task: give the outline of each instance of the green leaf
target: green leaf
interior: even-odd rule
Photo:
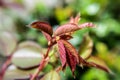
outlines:
[[[81,44],[78,52],[83,59],[86,59],[91,55],[93,46],[93,42],[91,38],[87,35],[86,35],[83,40]]]
[[[29,79],[31,74],[35,74],[34,73],[37,69],[28,70],[26,71],[27,70],[22,70],[18,69],[15,65],[10,65],[6,71],[4,76],[4,80],[9,80],[22,79]],[[39,75],[41,75],[43,73],[41,72]]]
[[[81,78],[81,80],[110,80],[107,75],[107,73],[105,73],[105,72],[98,69],[92,68],[93,69],[89,69]]]
[[[56,62],[58,58],[57,53],[57,46],[54,45],[52,49],[49,53],[50,60],[49,61],[49,62],[54,63]]]
[[[53,70],[51,71],[44,76],[41,80],[60,80],[60,75],[55,71]]]
[[[4,56],[10,56],[8,55],[12,54],[16,47],[17,43],[17,41],[15,37],[12,33],[3,31],[1,31],[0,34],[0,53]]]
[[[34,42],[30,41],[28,41],[20,43],[17,50],[14,54],[12,58],[12,63],[18,67],[22,69],[28,69],[35,66],[39,65],[39,64],[43,57],[43,54],[39,53],[41,52],[41,49],[39,45]]]

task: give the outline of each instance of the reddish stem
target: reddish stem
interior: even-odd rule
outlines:
[[[35,73],[34,73],[30,79],[31,80],[35,80],[35,79],[41,71],[45,66],[47,63],[49,59],[48,52],[49,54],[50,48],[51,47],[48,48],[43,60],[41,62],[38,68]]]
[[[7,57],[7,59],[2,66],[2,68],[0,72],[0,80],[3,80],[4,75],[6,70],[11,63],[11,60],[13,55],[16,50],[17,50],[18,46],[16,46],[16,47],[13,51],[10,56]]]
[[[7,68],[11,63],[11,61],[12,55],[10,55],[7,59],[3,65],[1,70],[0,73],[0,80],[3,80],[4,75]]]
[[[56,72],[60,72],[62,69],[61,65],[60,67],[59,65],[56,69]]]

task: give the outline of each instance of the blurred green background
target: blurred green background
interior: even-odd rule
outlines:
[[[96,26],[96,28],[92,29],[85,29],[87,28],[78,31],[73,34],[74,37],[75,38],[69,41],[78,49],[83,39],[83,36],[87,33],[89,34],[92,39],[94,43],[93,51],[92,54],[98,56],[103,59],[110,68],[115,74],[114,76],[110,75],[107,73],[98,69],[91,68],[87,68],[81,69],[82,68],[77,68],[76,73],[77,76],[75,80],[120,80],[120,0],[0,0],[0,35],[3,35],[4,32],[9,32],[9,34],[13,35],[17,41],[17,43],[21,43],[20,42],[29,40],[37,42],[39,45],[45,48],[47,47],[47,42],[43,35],[42,35],[40,31],[26,27],[29,24],[37,20],[44,21],[46,21],[50,23],[54,29],[60,25],[65,23],[68,22],[70,17],[74,16],[78,13],[82,14],[81,15],[81,19],[79,23],[88,22],[93,22]],[[72,74],[71,73],[69,69],[67,69],[64,76],[62,72],[60,73],[62,77],[61,80],[73,80]],[[6,57],[1,54],[0,57],[0,68],[3,63]],[[8,45],[11,43],[10,45],[12,46],[12,41],[10,42],[8,37]],[[0,53],[4,52],[1,46],[0,47]],[[5,34],[4,36],[0,36],[0,40],[5,37]],[[0,41],[0,45],[2,45],[2,42]]]

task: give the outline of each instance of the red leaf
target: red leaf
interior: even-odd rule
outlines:
[[[66,52],[67,60],[67,62],[71,69],[73,74],[74,74],[75,69],[77,64],[77,60],[75,56],[71,53],[70,49],[69,49],[65,47],[66,49],[67,54]]]
[[[87,27],[94,27],[94,24],[90,22],[85,23],[81,24],[79,26],[80,29]]]
[[[78,23],[80,19],[80,14],[79,12],[75,18],[71,17],[70,19],[70,23],[78,24]]]
[[[69,54],[70,52],[72,56],[73,55],[76,59],[77,64],[81,64],[80,65],[88,63],[82,58],[82,57],[78,55],[78,53],[74,47],[67,41],[63,40],[60,41],[63,42],[65,47],[65,48],[69,49]]]
[[[79,28],[76,24],[72,23],[68,23],[68,24],[63,25],[57,28],[55,32],[54,33],[55,36],[61,35],[65,35],[63,34],[73,32],[75,31],[79,29]]]
[[[57,40],[59,50],[60,58],[62,65],[63,69],[66,65],[66,53],[64,45],[59,39],[58,42]]]
[[[38,22],[34,22],[31,24],[32,28],[35,28],[42,31],[43,34],[49,42],[51,39],[51,37],[53,33],[52,27],[47,23],[45,22],[36,21]]]
[[[54,36],[65,35],[66,33],[70,33],[83,28],[88,27],[94,27],[94,25],[93,24],[88,22],[89,23],[85,23],[78,26],[76,24],[77,21],[73,23],[69,23],[61,26],[57,28],[55,32],[54,31]]]
[[[45,32],[42,31],[43,35],[45,36],[48,41],[50,41],[52,38],[50,35]]]
[[[68,49],[69,49],[70,53],[75,56],[75,57],[77,61],[78,64],[79,62],[79,57],[78,53],[74,47],[67,41],[63,40],[59,40],[62,42],[63,42],[64,46]]]
[[[98,68],[103,70],[112,74],[111,70],[110,70],[103,60],[100,59],[100,58],[93,56],[91,56],[87,61],[87,66],[90,66]]]
[[[72,48],[74,47],[71,47],[71,45],[67,42],[68,43],[64,42],[64,40],[59,40],[57,41],[58,43],[59,49],[61,61],[62,61],[62,66],[64,67],[66,64],[67,63],[70,67],[73,74],[74,74],[75,69],[78,62],[77,63],[77,59],[76,56],[79,57],[76,55],[74,54],[78,54],[73,52],[77,52],[72,50],[76,50]],[[69,45],[70,47],[68,48]],[[64,45],[64,43],[65,43],[65,44]],[[66,45],[67,43],[67,46]],[[67,61],[67,62],[66,63],[66,61]]]
[[[47,23],[45,22],[35,21],[37,22],[34,22],[31,24],[32,28],[35,28],[44,32],[45,32],[51,36],[53,33],[52,27]]]

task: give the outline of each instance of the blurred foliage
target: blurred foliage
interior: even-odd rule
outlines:
[[[94,69],[91,69],[87,71],[84,76],[83,75],[81,79],[84,80],[109,80],[107,74],[102,71]]]
[[[96,26],[96,28],[92,29],[85,29],[78,31],[73,34],[74,38],[69,41],[78,49],[80,48],[79,47],[82,42],[84,34],[89,34],[94,43],[93,44],[93,54],[103,59],[114,73],[114,75],[113,76],[106,73],[100,70],[95,69],[83,68],[83,71],[80,67],[78,71],[81,71],[79,77],[77,76],[75,80],[119,80],[120,78],[120,64],[119,66],[120,60],[120,9],[119,4],[120,6],[120,0],[51,0],[53,1],[47,0],[0,0],[0,65],[3,63],[4,59],[7,56],[12,53],[12,52],[16,46],[21,44],[21,42],[30,40],[34,42],[38,43],[38,45],[44,47],[44,49],[40,49],[39,53],[43,53],[46,51],[47,43],[46,39],[43,36],[38,30],[27,28],[27,25],[34,21],[38,20],[45,21],[49,22],[52,26],[54,28],[60,24],[62,24],[68,21],[70,17],[76,15],[74,14],[80,13],[81,15],[81,19],[80,23],[86,22],[88,21],[93,22]],[[60,64],[60,62],[56,60],[57,56],[53,56],[51,55],[56,52],[55,51],[51,51],[50,57],[51,56],[50,64],[46,67],[44,71],[48,73],[49,70],[50,72],[46,75],[46,77],[50,77],[51,75],[56,78],[57,78],[58,74],[54,71],[51,71],[50,70],[54,68],[56,64]],[[60,72],[61,80],[68,80],[73,79],[72,74],[71,75],[69,67],[64,72],[66,73]],[[20,75],[16,73],[16,71],[20,71],[14,66],[15,67],[11,69],[15,71],[13,72],[9,71],[9,67],[8,70],[7,69],[8,73],[7,72],[8,78],[5,79],[7,79],[13,77]],[[28,49],[22,52],[26,54],[27,50],[29,54],[29,50]],[[21,74],[28,74],[20,70]],[[11,73],[13,75],[9,76]],[[42,80],[46,80],[45,78]]]

